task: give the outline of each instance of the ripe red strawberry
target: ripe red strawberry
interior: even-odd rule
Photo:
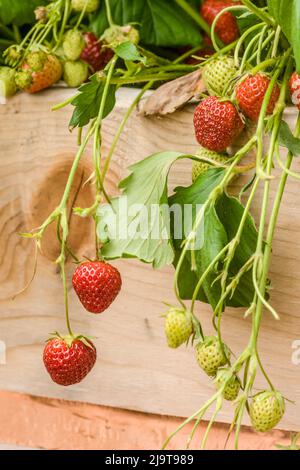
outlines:
[[[239,31],[236,19],[231,12],[226,12],[218,19],[215,30],[218,36],[224,44],[229,44],[236,40],[239,36]],[[211,26],[215,18],[224,8],[241,4],[240,2],[236,2],[228,0],[205,0],[201,8],[200,12],[204,20]]]
[[[99,41],[95,35],[91,32],[88,32],[83,35],[86,44],[84,49],[81,54],[81,59],[88,63],[91,67],[94,72],[104,69],[115,53],[110,49],[108,47],[104,47],[102,42]]]
[[[244,127],[244,124],[235,106],[229,101],[222,101],[214,96],[210,96],[202,101],[197,107],[194,114],[194,125],[196,137],[201,146],[216,152],[224,152],[234,141],[242,131]]]
[[[67,386],[81,382],[91,370],[95,363],[97,355],[95,347],[91,341],[81,336],[75,337],[67,336],[62,338],[60,335],[56,335],[48,341],[44,349],[43,359],[45,366],[53,381],[60,385]]]
[[[22,65],[22,69],[16,73],[15,81],[18,87],[29,93],[36,93],[42,90],[50,87],[60,79],[62,75],[62,66],[58,58],[53,55],[48,55],[43,53],[33,53],[28,56],[26,62]],[[29,64],[34,63],[34,66]],[[35,55],[39,54],[39,57]]]
[[[295,72],[291,76],[289,84],[290,88],[290,93],[293,104],[298,107],[299,111],[300,109],[300,75]]]
[[[254,122],[258,121],[263,101],[267,90],[270,83],[270,79],[266,75],[259,73],[255,75],[250,75],[236,87],[236,95],[239,106],[245,115]],[[272,114],[279,97],[280,91],[279,85],[275,84],[269,102],[267,109],[267,114]]]
[[[108,308],[115,299],[119,293],[121,288],[122,282],[120,274],[118,270],[110,264],[100,261],[88,261],[90,262],[85,262],[78,266],[73,275],[73,287],[83,305],[89,312],[96,313],[101,313]]]

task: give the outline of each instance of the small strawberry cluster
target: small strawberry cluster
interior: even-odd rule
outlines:
[[[70,29],[65,35],[62,46],[64,57],[64,73],[63,78],[69,87],[76,88],[86,81],[90,74],[104,69],[113,56],[113,51],[108,46],[108,45],[102,42],[91,32],[84,33],[77,29]]]
[[[14,70],[7,67],[7,74],[6,83],[7,89],[11,90],[14,82],[16,87],[29,93],[36,93],[53,85],[62,78],[69,87],[76,88],[85,82],[92,73],[104,69],[113,55],[113,51],[107,46],[102,43],[93,33],[89,32],[84,33],[78,30],[68,30],[63,39],[61,54],[57,55],[51,54],[41,49],[27,53],[21,65],[14,74],[8,71]],[[15,93],[6,93],[7,96]]]
[[[48,341],[45,347],[43,357],[45,366],[53,381],[59,385],[68,386],[81,382],[91,370],[95,364],[97,355],[95,346],[90,339],[82,335],[76,335],[70,334],[65,336],[55,333]],[[120,292],[122,283],[121,277],[119,271],[111,265],[102,261],[88,261],[79,265],[75,271],[72,280],[74,289],[79,299],[86,310],[95,314],[99,314],[105,311],[112,303]]]
[[[4,54],[7,67],[0,67],[0,91],[2,96],[6,97],[14,95],[18,89],[31,93],[36,93],[53,85],[62,78],[69,87],[76,88],[85,82],[91,74],[104,69],[113,56],[113,52],[108,43],[97,38],[94,33],[82,30],[79,22],[75,28],[65,27],[66,31],[62,37],[56,38],[53,44],[45,43],[45,37],[37,34],[42,24],[45,29],[52,27],[64,13],[54,9],[54,5],[48,7],[39,7],[35,12],[37,21],[32,30],[32,41],[29,34],[21,44],[10,46]],[[99,0],[72,0],[71,4],[73,12],[83,18],[84,14],[96,12],[100,4]],[[51,15],[56,15],[53,19]]]
[[[231,401],[236,399],[240,390],[240,382],[236,375],[232,375],[228,379],[229,369],[224,367],[229,364],[230,356],[230,352],[226,345],[220,343],[217,337],[211,336],[207,336],[197,342],[195,349],[196,360],[201,368],[209,377],[214,377],[217,389],[224,383],[224,379],[227,378],[223,393],[224,399]],[[165,317],[165,330],[168,346],[171,348],[177,348],[183,344],[187,344],[192,337],[192,342],[200,336],[197,330],[198,323],[190,311],[183,308],[179,308],[171,307]]]
[[[165,317],[165,332],[169,348],[177,348],[183,344],[187,344],[192,337],[193,343],[196,337],[195,354],[197,362],[200,367],[207,375],[213,379],[217,390],[220,390],[223,398],[227,401],[236,401],[242,389],[242,384],[238,376],[232,372],[230,363],[231,353],[227,345],[219,340],[218,336],[208,336],[200,338],[197,321],[192,314],[192,313],[183,308],[170,308]],[[285,409],[285,404],[284,399],[280,393],[275,391],[262,391],[253,396],[249,408],[249,413],[252,425],[255,430],[261,432],[266,432],[272,429],[279,423],[283,416]]]
[[[271,80],[267,74],[262,73],[248,74],[239,81],[234,87],[232,99],[227,99],[226,95],[237,76],[238,72],[231,57],[224,56],[208,61],[203,70],[203,77],[209,96],[201,101],[194,112],[194,126],[196,138],[201,147],[197,154],[201,161],[193,164],[193,180],[209,168],[209,164],[202,162],[208,159],[224,165],[229,157],[227,149],[233,146],[245,127],[246,122],[257,123],[265,96]],[[268,103],[266,114],[272,115],[279,97],[280,87],[275,83]]]

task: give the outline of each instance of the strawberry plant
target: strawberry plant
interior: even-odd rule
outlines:
[[[204,449],[210,431],[226,400],[233,402],[233,418],[229,433],[235,432],[236,448],[245,412],[249,414],[254,430],[265,432],[277,426],[284,414],[287,400],[272,382],[261,360],[259,348],[259,335],[263,315],[269,313],[278,321],[279,315],[271,304],[269,272],[274,235],[288,177],[299,179],[299,175],[291,170],[292,160],[300,154],[300,117],[292,131],[284,120],[284,110],[291,102],[299,108],[300,28],[293,24],[293,17],[300,14],[300,0],[293,1],[290,9],[284,9],[283,1],[220,0],[188,1],[184,0],[144,2],[140,0],[124,1],[67,1],[57,0],[39,11],[40,18],[20,44],[11,46],[4,55],[8,64],[17,69],[17,84],[28,91],[48,79],[45,69],[62,48],[67,59],[64,69],[65,79],[72,84],[79,74],[77,67],[85,60],[94,71],[104,67],[80,87],[77,94],[54,108],[73,105],[73,112],[69,125],[71,129],[78,128],[79,145],[61,201],[38,229],[24,235],[35,240],[39,249],[46,228],[55,222],[62,252],[56,261],[61,271],[65,297],[67,336],[55,335],[46,346],[44,357],[45,366],[55,382],[66,385],[81,381],[91,369],[96,359],[94,347],[88,338],[73,333],[69,316],[65,266],[68,253],[78,265],[73,275],[73,286],[85,309],[93,313],[101,313],[111,305],[121,290],[121,275],[109,262],[122,258],[136,258],[157,268],[174,264],[174,289],[178,305],[171,306],[165,317],[165,331],[168,344],[172,349],[190,343],[200,368],[215,382],[216,392],[165,441],[164,448],[186,424],[194,423],[188,445],[194,436],[201,421],[209,410],[212,415],[202,442]],[[202,69],[206,89],[194,113],[194,131],[200,149],[192,155],[171,150],[154,154],[131,166],[129,176],[120,183],[121,195],[112,198],[107,190],[106,177],[120,136],[132,111],[147,91],[161,83],[198,73]],[[92,217],[95,222],[95,259],[81,263],[68,245],[69,227],[67,210],[71,189],[80,160],[90,140],[93,144],[95,202],[90,208],[72,208],[77,217]],[[102,154],[102,122],[115,106],[117,89],[124,85],[142,85],[141,89],[123,117],[106,158]],[[224,342],[222,321],[228,307],[243,308],[246,316],[251,318],[251,332],[237,358],[232,352],[235,346]],[[193,63],[184,63],[192,51],[170,59],[157,48],[189,46],[198,51],[203,31],[211,37],[214,54]],[[168,177],[171,167],[184,158],[194,161],[190,186],[168,190]],[[145,212],[152,216],[146,238],[138,229],[134,235],[125,237],[115,230],[115,220],[126,221],[127,228],[140,227],[145,221]],[[215,334],[207,336],[197,311],[198,301],[209,304]],[[242,173],[246,174],[248,181],[239,194],[233,194],[229,184]],[[262,194],[259,216],[255,222],[251,215],[251,207],[260,190]],[[266,389],[254,394],[258,371],[265,377]],[[97,10],[83,36],[80,32],[87,20],[88,8]],[[73,356],[82,351],[83,364],[74,363]],[[275,197],[271,197],[271,181],[277,184]],[[274,174],[275,163],[281,172],[279,179]],[[282,159],[280,147],[286,148],[286,159]],[[245,164],[243,158],[250,155],[253,162]],[[180,207],[179,218],[171,209]],[[132,210],[136,205],[143,206],[143,211]],[[188,206],[193,210],[187,215],[183,208]],[[189,228],[178,234],[178,226]],[[152,206],[159,207],[155,213],[151,212]]]

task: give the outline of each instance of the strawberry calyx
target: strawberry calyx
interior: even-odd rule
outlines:
[[[49,338],[45,341],[48,343],[54,339],[59,339],[65,343],[70,349],[74,341],[78,340],[82,342],[83,344],[91,349],[95,349],[92,343],[93,338],[86,335],[79,334],[75,334],[71,335],[72,334],[63,335],[56,331],[52,333],[51,333]]]

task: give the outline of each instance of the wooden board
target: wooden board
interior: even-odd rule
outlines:
[[[82,384],[65,389],[52,384],[42,364],[41,356],[44,342],[49,332],[59,329],[64,332],[64,310],[60,276],[52,261],[58,253],[53,231],[49,231],[44,249],[44,256],[40,257],[37,276],[28,290],[12,302],[11,297],[30,278],[33,264],[33,247],[30,241],[19,238],[18,233],[39,225],[49,211],[59,200],[70,165],[76,149],[76,135],[70,135],[66,126],[72,109],[67,108],[55,113],[50,111],[51,106],[67,98],[73,91],[56,89],[35,96],[19,95],[0,108],[0,140],[1,144],[0,173],[0,275],[1,291],[0,340],[5,342],[7,349],[7,365],[0,365],[0,389],[29,393],[35,395],[68,399],[155,413],[179,416],[188,416],[201,406],[215,387],[198,368],[191,349],[170,350],[166,348],[161,315],[164,311],[163,301],[174,302],[172,291],[172,267],[154,272],[150,266],[134,261],[115,262],[123,275],[124,285],[121,295],[108,312],[99,317],[86,313],[80,305],[70,285],[70,308],[75,330],[97,337],[95,342],[99,352],[99,359],[94,370]],[[300,278],[300,194],[298,181],[290,181],[284,199],[275,240],[272,270],[272,301],[281,314],[281,322],[277,322],[267,313],[264,317],[260,345],[263,360],[275,383],[289,399],[296,401],[296,405],[288,404],[287,412],[282,424],[282,429],[298,429],[300,425],[300,366],[292,364],[293,342],[300,338],[299,288]],[[164,119],[140,117],[134,114],[121,138],[109,176],[109,189],[113,194],[119,180],[127,174],[126,168],[130,164],[159,150],[176,150],[188,153],[196,149],[192,123],[193,105]],[[227,312],[224,319],[225,339],[237,355],[244,348],[249,336],[250,320],[244,320],[240,309]],[[93,249],[93,234],[90,222],[72,218],[72,226],[75,233],[70,243],[82,255],[89,256]],[[106,121],[104,149],[107,150],[119,122],[135,92],[131,90],[122,90],[119,96],[118,107]],[[190,182],[190,163],[176,165],[170,177],[173,186]],[[91,173],[91,148],[82,161],[74,191]],[[198,310],[207,332],[211,331],[211,314],[209,306],[199,305]],[[93,190],[88,184],[76,204],[84,206],[89,204]],[[231,422],[232,408],[229,404],[220,415],[220,421]],[[70,279],[74,266],[69,262],[68,273]],[[256,387],[264,386],[264,382],[260,377]],[[255,203],[259,208],[261,192]],[[300,163],[296,162],[295,169],[300,170]]]
[[[84,403],[32,396],[11,392],[0,391],[0,442],[41,449],[54,450],[159,450],[165,438],[182,423],[182,418],[155,415]],[[256,433],[250,428],[242,426],[239,444],[239,450],[274,450],[277,444],[289,445],[291,441],[289,432],[275,430],[265,435]],[[228,425],[217,423],[214,427],[207,444],[207,449],[222,450],[228,433]],[[169,449],[174,450],[185,449],[187,440],[192,427],[191,424],[171,441]],[[205,431],[207,423],[203,422],[199,428],[191,449],[199,449],[199,443]],[[226,449],[234,449],[234,435],[229,440]]]

